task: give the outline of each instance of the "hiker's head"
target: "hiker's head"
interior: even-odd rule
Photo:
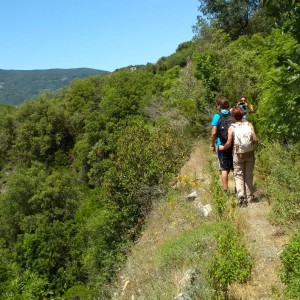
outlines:
[[[239,121],[241,121],[244,115],[244,114],[241,108],[237,107],[234,107],[231,111],[231,115],[233,116],[234,120]]]
[[[219,97],[217,100],[217,107],[221,109],[228,109],[229,107],[229,102],[227,98],[225,97]]]
[[[246,103],[246,97],[244,96],[242,96],[240,102]]]

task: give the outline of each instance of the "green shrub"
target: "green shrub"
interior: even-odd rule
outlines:
[[[233,282],[244,283],[250,275],[253,263],[251,258],[247,252],[241,236],[235,227],[229,223],[224,225],[221,231],[216,232],[216,249],[210,265],[208,272],[211,283],[215,291],[216,299],[227,299],[228,286]]]
[[[277,143],[269,144],[271,143],[265,143],[263,148],[258,153],[258,162],[257,164],[258,176],[262,186],[266,192],[266,196],[274,203],[272,211],[272,219],[277,223],[291,227],[299,225],[299,215],[300,205],[299,201],[300,195],[299,187],[300,175],[300,163],[299,159],[300,149],[300,144],[295,145],[283,146]]]
[[[281,277],[282,281],[286,286],[286,296],[292,299],[299,299],[300,291],[300,234],[296,233],[292,238],[288,246],[286,247],[281,255],[281,259],[283,264],[283,272]]]
[[[179,268],[184,265],[198,260],[198,256],[199,250],[204,241],[210,240],[214,236],[212,235],[221,229],[222,223],[212,223],[210,224],[204,224],[184,233],[178,237],[169,241],[168,241],[161,246],[158,257],[159,265],[162,267],[166,267],[175,266]]]
[[[252,260],[247,251],[239,233],[231,223],[218,222],[202,225],[190,231],[184,233],[178,237],[163,244],[160,249],[158,257],[158,262],[161,268],[171,269],[170,268],[180,269],[187,266],[192,265],[196,268],[197,276],[207,293],[206,295],[213,293],[217,298],[212,299],[226,299],[228,286],[234,282],[242,283],[249,277],[252,267]]]
[[[208,171],[211,177],[210,186],[210,190],[212,195],[213,203],[216,212],[218,217],[221,218],[225,216],[226,209],[228,200],[228,196],[222,189],[220,185],[220,175],[218,171],[215,166],[214,166],[212,161],[210,161],[209,164],[209,171]]]

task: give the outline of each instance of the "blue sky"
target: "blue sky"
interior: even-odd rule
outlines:
[[[175,52],[178,45],[183,42],[191,40],[193,36],[192,26],[196,24],[199,2],[198,0],[0,0],[0,38],[1,42],[0,53],[0,69],[28,70],[58,68],[75,68],[86,67],[110,71],[131,65],[154,63],[163,56],[167,56]]]

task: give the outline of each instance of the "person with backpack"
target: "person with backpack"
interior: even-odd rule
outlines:
[[[228,133],[228,129],[232,123],[232,119],[231,115],[229,111],[229,100],[225,97],[219,97],[217,100],[217,104],[218,112],[214,115],[211,123],[212,127],[211,138],[211,148],[213,153],[217,154],[218,161],[221,178],[222,185],[225,192],[227,192],[228,188],[228,176],[231,170],[233,170],[233,166],[232,147],[229,147],[225,150],[219,150],[218,148],[220,145],[224,145],[227,141]]]
[[[233,144],[233,160],[234,174],[236,189],[238,204],[242,205],[250,203],[253,199],[254,195],[254,190],[253,177],[255,160],[254,149],[257,142],[257,137],[253,125],[247,121],[243,121],[243,112],[238,106],[232,109],[231,115],[232,113],[233,122],[228,130],[228,137],[227,142],[223,145],[219,145],[219,150],[223,151],[230,148]]]

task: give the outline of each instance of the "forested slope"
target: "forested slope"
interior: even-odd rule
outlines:
[[[109,72],[87,68],[77,68],[75,69],[59,69],[37,70],[6,70],[0,69],[0,103],[11,105],[18,105],[27,100],[37,97],[42,91],[47,91],[54,92],[61,88],[70,84],[70,82],[76,79],[84,78],[90,76],[104,74]]]
[[[274,224],[280,224],[292,237],[281,256],[283,267],[281,271],[284,297],[297,299],[299,295],[299,196],[299,130],[300,66],[298,27],[299,4],[286,0],[283,6],[274,1],[266,1],[265,6],[247,6],[248,1],[240,1],[249,11],[249,27],[244,26],[238,34],[230,31],[214,11],[206,10],[213,17],[209,26],[200,21],[195,27],[195,39],[181,44],[173,55],[161,58],[157,63],[137,67],[135,71],[127,67],[108,74],[76,80],[65,88],[54,93],[45,92],[16,108],[4,105],[0,106],[0,158],[1,184],[0,207],[0,299],[89,299],[95,297],[108,300],[114,294],[116,280],[134,241],[139,238],[144,223],[155,202],[168,194],[176,176],[188,157],[195,139],[207,138],[210,130],[210,120],[215,110],[215,100],[218,95],[226,95],[234,106],[241,95],[246,95],[250,104],[254,104],[255,112],[250,118],[256,128],[260,143],[257,153],[257,182],[272,205],[271,217]],[[211,194],[217,226],[198,227],[184,233],[178,240],[187,241],[193,257],[205,255],[210,248],[217,249],[217,257],[206,280],[208,295],[213,299],[225,299],[229,294],[229,285],[248,280],[251,273],[252,265],[239,230],[231,221],[233,210],[228,210],[227,199],[220,189],[216,169],[212,165],[207,171],[211,181]],[[172,264],[171,257],[180,262],[179,252],[168,256],[175,242],[170,240],[163,246],[163,265]],[[207,232],[201,244],[195,244],[195,237]],[[280,8],[280,22],[275,23]],[[227,268],[226,261],[234,262]],[[195,222],[188,216],[186,222]]]

